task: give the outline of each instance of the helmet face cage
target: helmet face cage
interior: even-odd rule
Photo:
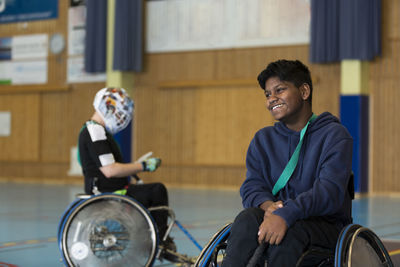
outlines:
[[[133,100],[131,99],[123,88],[103,88],[97,93],[93,104],[95,109],[102,117],[104,121],[106,128],[110,133],[114,134],[124,129],[129,124],[132,119],[134,106]]]

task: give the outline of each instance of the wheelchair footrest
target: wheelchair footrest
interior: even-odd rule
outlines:
[[[190,257],[187,255],[178,253],[178,252],[167,249],[163,249],[162,246],[160,246],[161,252],[158,259],[162,261],[164,259],[174,263],[180,263],[187,264],[191,265],[195,263],[196,257]]]

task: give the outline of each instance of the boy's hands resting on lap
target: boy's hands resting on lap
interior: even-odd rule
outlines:
[[[282,201],[273,202],[265,203],[259,207],[265,210],[263,223],[259,226],[258,239],[259,243],[265,242],[273,245],[277,245],[281,242],[285,235],[288,228],[284,219],[277,215],[273,214],[274,211],[278,209],[283,207]]]

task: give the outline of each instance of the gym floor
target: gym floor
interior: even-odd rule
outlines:
[[[75,195],[82,192],[81,186],[0,183],[0,266],[41,267],[50,267],[63,266],[57,242],[57,229],[60,218],[67,206],[75,199]],[[235,190],[195,189],[169,188],[170,205],[176,214],[176,218],[187,230],[201,246],[205,245],[215,232],[227,223],[232,221],[235,216],[242,208],[239,193]],[[400,197],[380,196],[356,198],[353,202],[353,212],[354,222],[367,227],[374,231],[383,241],[390,254],[395,266],[400,266]],[[194,257],[201,253],[199,249],[178,227],[174,227],[171,234],[177,244],[178,252]],[[175,266],[166,261],[160,262],[156,261],[155,266]]]

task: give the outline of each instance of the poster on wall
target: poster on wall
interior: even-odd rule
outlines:
[[[7,137],[11,135],[11,112],[9,111],[0,111],[0,137]]]
[[[69,8],[68,19],[69,23],[68,24],[68,55],[80,55],[84,54],[85,39],[86,29],[85,31],[86,15],[86,6],[82,5]]]
[[[94,82],[102,82],[106,81],[106,73],[89,73],[85,72],[84,67],[84,60],[83,56],[79,56],[77,57],[72,57],[68,58],[67,67],[67,82],[70,83]]]
[[[198,50],[272,46],[283,45],[296,45],[309,43],[310,7],[310,0],[253,0],[249,1],[239,0],[199,0],[169,0],[167,1],[146,1],[146,51],[151,53]]]
[[[11,60],[11,46],[12,38],[8,37],[4,37],[6,38],[0,38],[0,61],[5,60]]]
[[[24,35],[12,37],[8,37],[0,38],[0,85],[40,84],[44,84],[47,83],[47,68],[48,46],[48,34],[34,34],[32,35]]]
[[[47,58],[48,54],[48,34],[34,34],[32,35],[26,35],[16,36],[12,37],[11,48],[11,59],[14,60],[30,59],[43,58]]]
[[[106,82],[106,72],[98,73],[86,73],[84,66],[85,40],[86,32],[86,6],[82,4],[82,1],[74,1],[77,3],[69,8],[68,17],[68,50],[67,73],[67,82],[70,83],[98,82]]]
[[[0,0],[0,23],[12,23],[19,22],[40,20],[55,19],[58,17],[58,0]]]
[[[6,62],[0,61],[0,84],[5,85],[11,85],[34,84],[43,84],[47,83],[47,59],[31,61],[12,61]]]

